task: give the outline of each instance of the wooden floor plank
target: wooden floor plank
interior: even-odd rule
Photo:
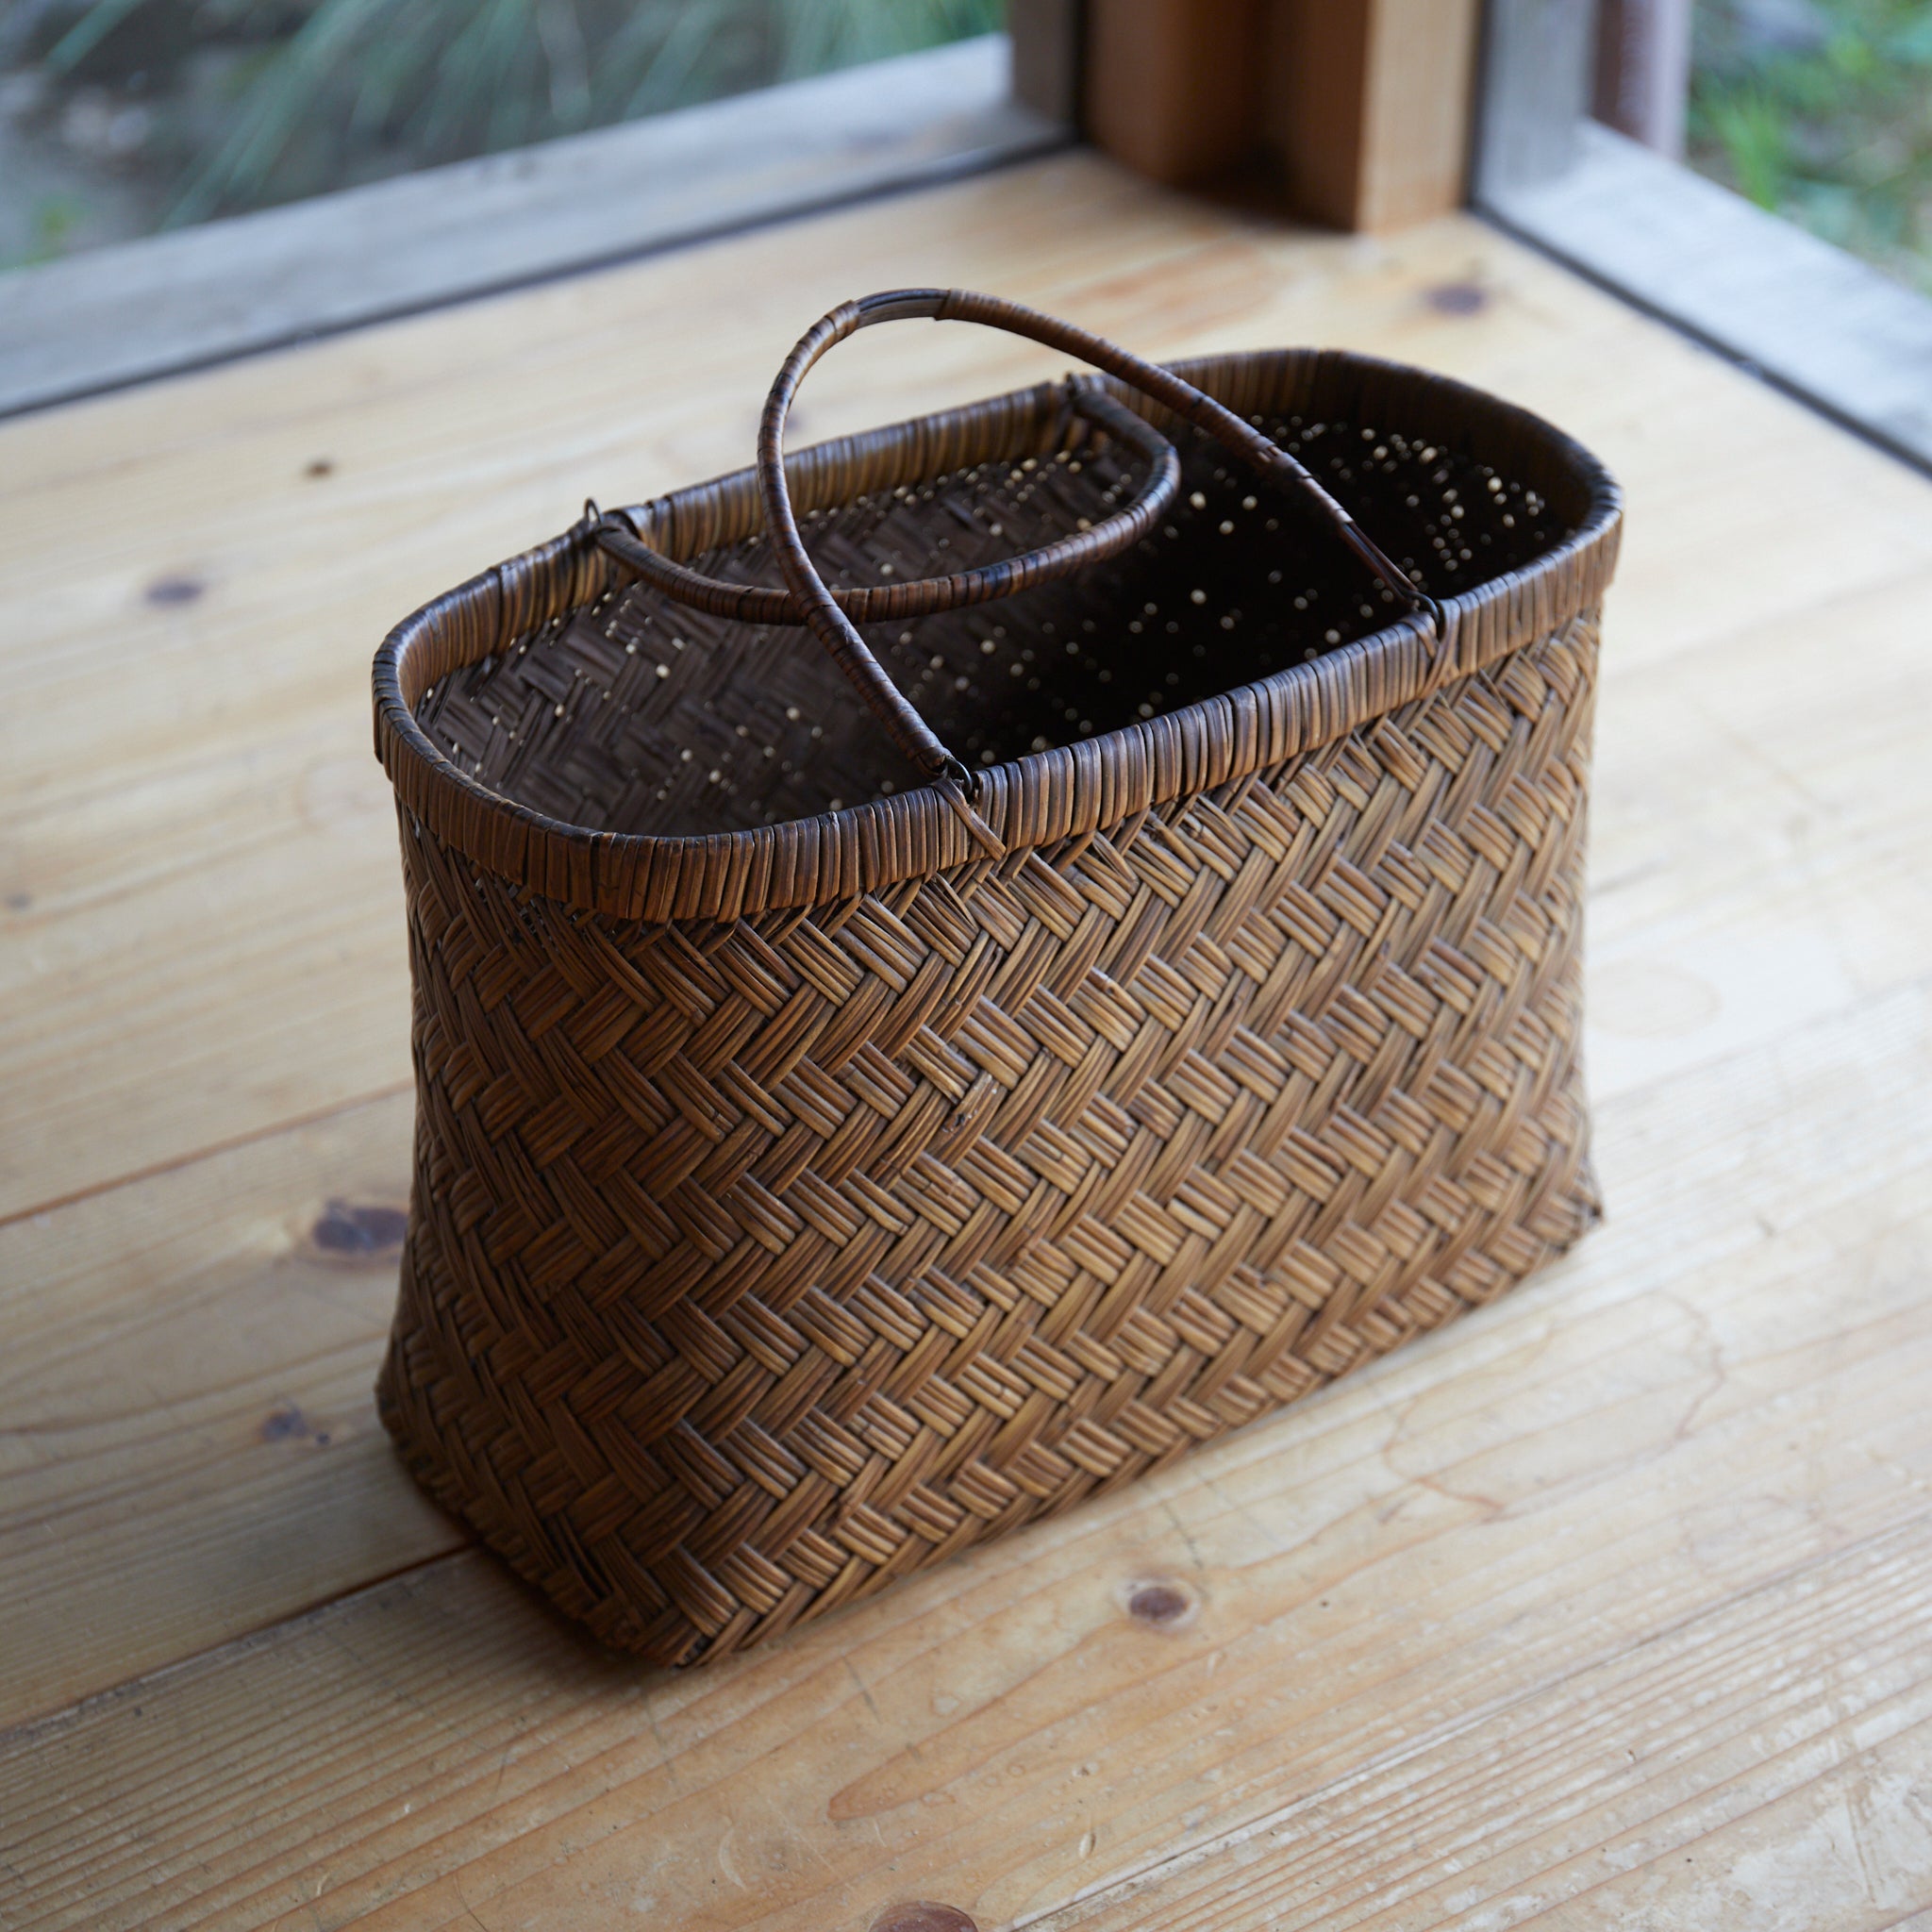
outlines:
[[[1798,1569],[1444,1734],[1407,1743],[1238,1836],[1039,1921],[1043,1932],[1208,1932],[1230,1927],[1360,1928],[1466,1923],[1503,1913],[1512,1924],[1690,1926],[1810,1924],[1828,1889],[1838,1899],[1837,1924],[1884,1928],[1932,1890],[1932,1820],[1905,1795],[1932,1784],[1932,1513]]]
[[[425,1502],[400,1468],[374,1414],[370,1385],[393,1307],[412,1100],[399,1095],[0,1229],[0,1724],[45,1712],[460,1545],[461,1532]]]
[[[410,605],[569,521],[585,493],[631,499],[743,461],[766,375],[806,318],[856,288],[931,275],[978,282],[1067,311],[1158,354],[1287,341],[1332,341],[1425,361],[1541,407],[1604,452],[1639,506],[1615,606],[1612,662],[1630,672],[1801,609],[1833,612],[1851,597],[1913,596],[1932,560],[1926,485],[1477,224],[1457,219],[1372,245],[1273,227],[1137,187],[1093,159],[1075,157],[373,331],[0,426],[0,590],[11,610],[0,655],[15,700],[6,729],[8,821],[0,835],[0,1084],[16,1101],[0,1121],[0,1219],[146,1169],[154,1152],[225,1143],[389,1086],[407,1074],[399,999],[404,966],[392,834],[367,750],[367,660],[376,637]],[[814,374],[802,436],[873,423],[1056,371],[1056,358],[979,330],[883,330]],[[200,949],[218,931],[225,972],[209,975]],[[1768,515],[1758,481],[1775,474],[1779,499]]]
[[[1605,1148],[1611,1223],[1543,1282],[1122,1497],[967,1558],[742,1660],[675,1677],[600,1656],[476,1555],[453,1558],[8,1737],[0,1750],[0,1808],[23,1924],[266,1926],[301,1908],[313,1925],[615,1925],[641,1900],[667,1924],[858,1925],[892,1896],[941,1896],[1005,1926],[1267,1824],[1289,1799],[1416,1762],[1415,1803],[1432,1802],[1425,1775],[1481,1790],[1522,1736],[1513,1856],[1556,1897],[1582,1884],[1566,1864],[1575,1833],[1633,1830],[1631,1781],[1591,1786],[1607,1756],[1662,1752],[1659,1792],[1695,1782],[1702,1753],[1737,1753],[1735,1680],[1713,1661],[1706,1693],[1647,1692],[1642,1655],[1700,1618],[1716,1644],[1767,1641],[1751,1607],[1800,1574],[1894,1538],[1917,1550],[1914,1593],[1866,1605],[1924,1665],[1932,1347],[1932,1169],[1924,1157],[1932,1094],[1932,990],[1914,987],[1611,1104]],[[1130,1614],[1137,1583],[1177,1585],[1192,1612],[1163,1629]],[[1491,1719],[1529,1700],[1549,1716],[1574,1679],[1569,1727],[1497,1731]],[[1632,1715],[1602,1719],[1593,1672],[1628,1670]],[[1556,1833],[1539,1804],[1567,1778],[1596,1794]],[[1449,1825],[1420,1853],[1451,1855]]]
[[[1914,975],[1932,956],[1932,865],[1918,827],[1932,811],[1932,776],[1915,742],[1932,724],[1924,637],[1906,616],[1915,600],[1886,588],[1752,625],[1659,663],[1621,662],[1621,611],[1611,607],[1593,774],[1586,1018],[1591,1091],[1600,1100],[1803,1023]]]

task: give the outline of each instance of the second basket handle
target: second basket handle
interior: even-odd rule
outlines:
[[[967,802],[977,798],[980,777],[947,749],[888,676],[807,554],[792,508],[784,466],[783,437],[790,408],[803,376],[830,347],[868,325],[908,318],[971,322],[1004,329],[1081,358],[1145,393],[1226,445],[1266,478],[1306,491],[1368,570],[1430,615],[1440,637],[1441,613],[1301,463],[1258,429],[1183,378],[1081,328],[1001,298],[958,290],[919,289],[879,292],[841,305],[824,317],[797,343],[775,378],[764,407],[758,438],[758,477],[774,553],[787,585],[809,626],[912,762],[935,781],[958,787]]]
[[[1131,502],[1104,521],[1082,527],[1024,554],[941,577],[832,589],[829,593],[855,624],[913,619],[1005,597],[1123,553],[1157,526],[1177,491],[1182,474],[1178,455],[1170,441],[1091,376],[1072,377],[1061,389],[1067,412],[1131,452],[1143,468],[1143,478]],[[796,598],[788,587],[734,583],[703,575],[642,540],[630,511],[619,510],[599,515],[591,531],[594,541],[643,581],[676,602],[738,623],[794,625],[804,621]]]

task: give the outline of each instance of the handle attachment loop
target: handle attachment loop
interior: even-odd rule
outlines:
[[[830,594],[856,624],[914,619],[1002,598],[1125,551],[1155,528],[1177,494],[1182,470],[1173,443],[1090,376],[1075,376],[1062,385],[1066,407],[1074,414],[1133,451],[1147,472],[1130,504],[1102,522],[1023,555],[950,575],[885,585],[834,588]],[[734,584],[703,575],[665,556],[644,540],[625,512],[603,513],[591,533],[599,545],[655,589],[683,604],[732,621],[763,625],[804,625],[804,609],[790,587]]]

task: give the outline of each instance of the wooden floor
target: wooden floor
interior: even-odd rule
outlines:
[[[1304,236],[1163,195],[1075,156],[755,234],[0,425],[0,1926],[865,1929],[893,1901],[940,1899],[992,1928],[1932,1926],[1932,485],[1480,225],[1458,218],[1383,242]],[[419,1498],[391,1456],[369,1394],[391,1299],[410,1108],[402,907],[392,816],[369,744],[367,662],[386,625],[427,595],[570,522],[586,494],[625,502],[746,460],[767,376],[804,324],[842,295],[921,280],[977,285],[1060,311],[1152,354],[1317,341],[1397,355],[1489,386],[1553,416],[1598,450],[1629,488],[1629,538],[1607,627],[1591,911],[1591,1065],[1609,1220],[1571,1259],[1514,1297],[1126,1494],[976,1555],[710,1673],[670,1677],[594,1652]],[[1057,365],[1002,337],[907,326],[847,346],[810,379],[798,440],[1000,390]],[[1150,1622],[1128,1607],[1147,1579],[1174,1584],[1185,1613]]]

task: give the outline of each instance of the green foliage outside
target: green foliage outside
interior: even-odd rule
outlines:
[[[1690,122],[1691,164],[1765,207],[1932,294],[1932,0],[1700,0],[1695,15],[1696,43]]]
[[[1000,0],[0,0],[0,72],[33,83],[26,132],[67,150],[96,123],[105,130],[93,158],[106,185],[139,193],[144,226],[173,226],[571,133],[835,68],[918,50],[999,26]],[[57,201],[38,225],[52,253],[73,224]]]

